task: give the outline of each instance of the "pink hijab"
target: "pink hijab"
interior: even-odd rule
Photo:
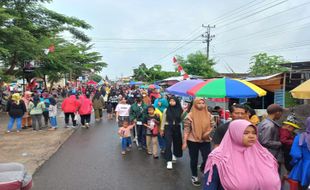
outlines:
[[[211,152],[208,158],[205,168],[205,173],[209,171],[208,179],[206,183],[208,184],[212,181],[213,167],[216,164],[222,186],[227,190],[259,190],[257,189],[279,190],[281,186],[280,179],[278,173],[278,165],[276,160],[268,150],[261,146],[258,141],[252,147],[245,147],[242,142],[244,130],[249,126],[252,125],[249,121],[243,120],[235,120],[230,123],[229,128],[224,137],[219,147],[218,147]],[[255,128],[257,132],[256,126]]]

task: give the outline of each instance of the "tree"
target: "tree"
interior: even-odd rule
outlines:
[[[96,74],[93,74],[88,78],[98,83],[102,80],[102,77],[100,75]]]
[[[250,67],[249,71],[251,75],[256,76],[270,75],[286,71],[287,69],[281,66],[282,63],[287,63],[282,56],[270,55],[272,56],[267,55],[267,53],[262,53],[255,55],[251,58]]]
[[[181,65],[186,73],[189,74],[201,76],[205,78],[211,78],[215,76],[217,74],[213,67],[216,64],[214,60],[212,59],[208,59],[207,56],[200,51],[193,53],[187,56],[187,59],[182,58],[184,57],[178,56],[177,55],[177,59],[178,61]]]
[[[162,80],[169,77],[178,75],[178,73],[177,72],[165,71],[162,70],[162,66],[160,65],[155,65],[149,68],[143,63],[141,64],[140,64],[138,68],[133,70],[134,71],[134,75],[133,76],[134,80],[147,82],[152,83],[159,80]]]

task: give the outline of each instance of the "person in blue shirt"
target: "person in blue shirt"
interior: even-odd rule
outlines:
[[[303,190],[307,190],[310,184],[310,117],[308,117],[306,121],[306,131],[296,136],[293,143],[290,154],[292,157],[292,162],[293,168],[289,176],[290,179],[294,180],[299,182],[302,187]]]

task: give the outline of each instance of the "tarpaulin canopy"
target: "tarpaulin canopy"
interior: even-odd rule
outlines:
[[[299,99],[310,99],[310,79],[305,82],[301,84],[292,90],[290,91],[293,97]]]

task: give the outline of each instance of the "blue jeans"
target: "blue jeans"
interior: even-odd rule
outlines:
[[[132,144],[131,139],[131,137],[122,137],[122,151],[126,151],[126,148],[130,146],[128,145],[131,145]]]
[[[164,137],[162,137],[159,133],[158,135],[158,140],[159,146],[161,150],[165,150],[166,148],[166,142]]]
[[[50,117],[50,123],[52,127],[57,128],[57,121],[56,116],[54,117]]]
[[[21,130],[22,121],[22,117],[18,118],[16,118],[10,117],[9,122],[7,127],[8,131],[11,131],[13,127],[15,121],[16,119],[17,126],[17,130]]]

